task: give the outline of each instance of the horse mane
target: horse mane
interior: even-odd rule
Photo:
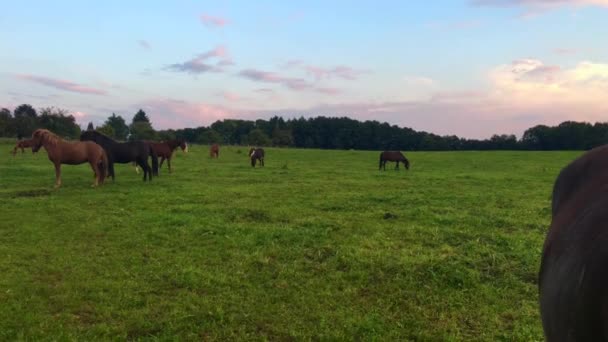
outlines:
[[[92,131],[87,131],[82,134],[91,134],[100,139],[104,140],[104,142],[111,143],[116,143],[116,141],[108,136],[100,132],[91,130]]]
[[[41,140],[44,144],[47,144],[52,146],[56,146],[62,139],[54,133],[46,129],[38,129],[33,133],[32,137],[34,137],[39,136]]]

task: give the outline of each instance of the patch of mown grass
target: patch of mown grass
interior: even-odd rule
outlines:
[[[537,274],[542,243],[549,221],[550,188],[559,170],[579,153],[571,152],[463,152],[407,153],[412,162],[411,171],[377,171],[377,152],[267,149],[266,167],[251,169],[243,147],[224,147],[218,160],[209,158],[205,146],[193,146],[188,154],[176,153],[173,174],[164,171],[150,183],[144,183],[130,165],[116,165],[116,181],[91,189],[92,173],[87,165],[63,167],[63,187],[53,190],[54,171],[43,150],[38,155],[0,153],[0,321],[0,339],[177,339],[200,340],[300,339],[463,340],[543,340],[537,305]],[[11,150],[6,143],[0,149]]]

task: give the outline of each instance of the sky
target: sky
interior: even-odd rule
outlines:
[[[99,125],[114,112],[129,121],[140,107],[147,112],[155,129],[196,127],[224,119],[258,119],[277,115],[285,117],[346,116],[360,120],[376,120],[437,134],[486,139],[494,134],[522,134],[527,128],[540,124],[554,125],[567,120],[595,122],[608,120],[608,43],[608,0],[493,0],[391,1],[154,1],[22,1],[5,1],[0,12],[0,106],[12,109],[25,102],[37,108],[53,106],[69,110],[83,127],[90,121]]]

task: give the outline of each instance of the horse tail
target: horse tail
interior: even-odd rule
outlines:
[[[107,167],[108,169],[108,160],[106,152],[102,148],[102,154],[97,166],[98,166],[99,182],[101,184],[103,184],[105,179],[108,172]]]
[[[154,176],[158,176],[159,172],[158,158],[157,154],[154,150],[150,144],[148,144],[149,152],[150,156],[152,160],[152,172]]]

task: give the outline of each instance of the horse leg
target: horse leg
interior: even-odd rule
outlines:
[[[147,179],[147,178],[151,178],[151,175],[148,175],[149,171],[150,171],[148,167],[146,167],[147,162],[145,162],[140,158],[139,157],[136,161],[136,163],[140,166],[143,171],[143,179],[144,183]]]
[[[54,163],[56,173],[56,177],[55,188],[59,188],[61,185],[61,163],[56,163],[58,162]]]
[[[113,160],[109,160],[108,163],[108,172],[112,179],[113,182],[115,180],[114,169],[114,164]]]
[[[264,167],[264,158],[261,158],[260,161],[261,166]]]
[[[96,162],[92,160],[89,161],[89,162],[94,172],[94,182],[92,186],[93,187],[97,187],[99,184],[99,180],[100,176],[98,171],[98,167]]]
[[[159,166],[159,170],[161,169],[164,161],[165,161],[165,157],[163,157],[165,156],[161,157],[161,160]]]
[[[399,170],[399,161],[396,161],[396,165],[395,170]]]

